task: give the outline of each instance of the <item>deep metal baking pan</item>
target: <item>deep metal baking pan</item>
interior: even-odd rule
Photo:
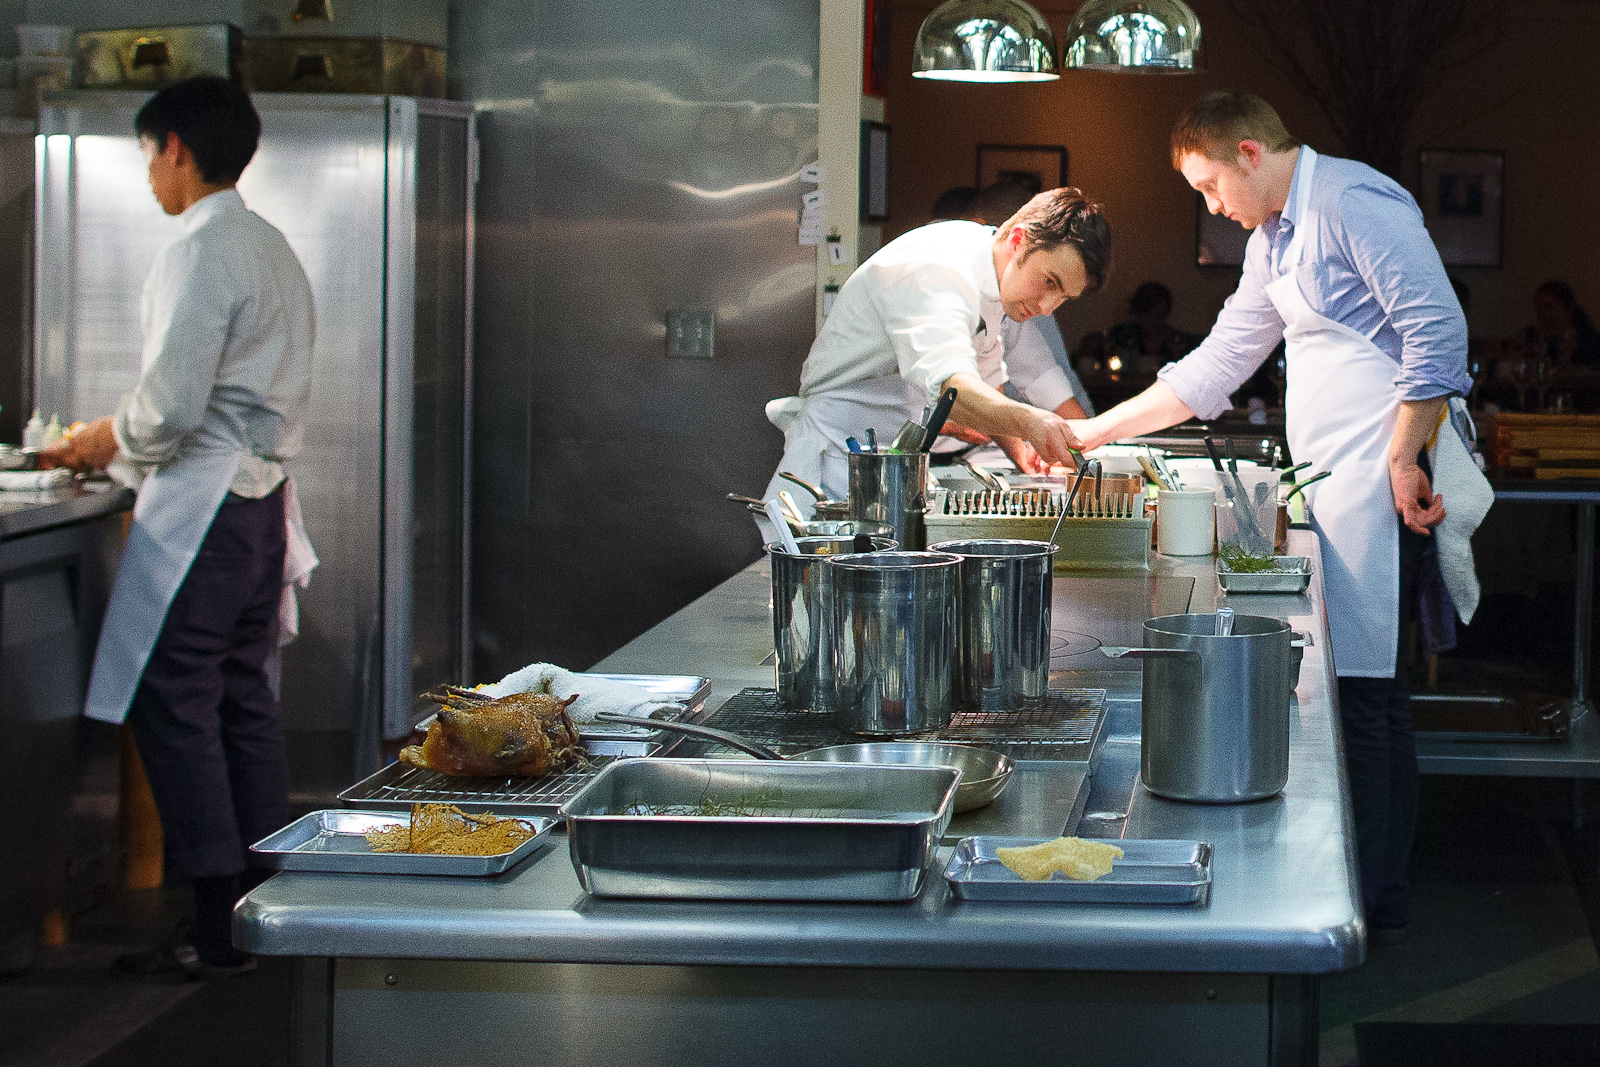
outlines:
[[[567,823],[571,859],[583,887],[594,896],[695,900],[897,901],[911,899],[921,891],[926,870],[952,814],[959,773],[951,768],[720,760],[632,759],[614,762],[560,810]]]
[[[1054,903],[1190,905],[1204,903],[1208,898],[1211,881],[1211,844],[1198,841],[1119,839],[1106,842],[1124,849],[1124,857],[1114,862],[1111,872],[1094,882],[1078,882],[1059,875],[1047,880],[1029,882],[1003,865],[995,854],[998,848],[1034,845],[1048,838],[977,836],[961,839],[943,874],[956,897],[967,900]]]
[[[1218,581],[1223,591],[1229,594],[1260,593],[1295,594],[1304,592],[1308,588],[1311,576],[1310,558],[1301,556],[1274,556],[1278,569],[1272,571],[1237,573],[1230,570],[1225,562],[1219,559],[1217,565]]]
[[[555,823],[550,818],[518,816],[535,829],[535,835],[510,852],[488,856],[469,856],[371,852],[364,833],[410,820],[410,811],[365,811],[329,809],[310,813],[251,846],[250,851],[259,864],[279,870],[414,875],[482,876],[503,873],[538,849]]]

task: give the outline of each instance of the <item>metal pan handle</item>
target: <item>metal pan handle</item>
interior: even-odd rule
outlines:
[[[1196,650],[1184,649],[1154,648],[1141,648],[1114,646],[1102,646],[1100,650],[1107,658],[1159,658],[1200,657]]]
[[[610,712],[597,712],[594,720],[676,732],[720,743],[761,759],[782,760],[782,756],[768,747],[723,730],[691,724],[659,720]]]

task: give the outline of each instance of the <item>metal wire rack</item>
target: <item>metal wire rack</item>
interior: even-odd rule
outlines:
[[[459,778],[401,763],[393,763],[339,794],[339,801],[359,809],[404,809],[413,804],[438,803],[469,805],[473,809],[505,814],[531,814],[553,816],[561,805],[574,796],[598,771],[619,757],[614,755],[591,755],[585,767],[564,773],[539,777]]]
[[[956,712],[949,726],[933,735],[937,739],[995,747],[1014,759],[1088,762],[1103,730],[1106,692],[1098,689],[1051,690],[1041,706],[1017,712]],[[862,740],[839,730],[829,714],[795,712],[780,705],[775,689],[747,688],[734,695],[706,720],[706,725],[728,730],[760,742],[784,754]]]

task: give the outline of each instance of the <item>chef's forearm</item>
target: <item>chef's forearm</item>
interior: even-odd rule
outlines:
[[[1391,470],[1404,468],[1416,464],[1419,452],[1425,447],[1439,421],[1439,417],[1447,402],[1446,395],[1425,400],[1415,401],[1401,401],[1398,408],[1396,426],[1391,439],[1388,458]]]
[[[941,386],[941,390],[952,387],[957,390],[957,396],[949,420],[980,431],[990,436],[1027,437],[1029,416],[1036,411],[1027,405],[1012,400],[977,376],[964,373],[950,375]]]
[[[1094,448],[1106,443],[1157,431],[1193,418],[1194,413],[1167,384],[1158,381],[1141,393],[1085,421],[1079,433],[1087,447]]]

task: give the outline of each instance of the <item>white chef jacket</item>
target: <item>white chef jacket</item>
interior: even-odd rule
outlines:
[[[1014,389],[1032,406],[1053,411],[1068,399],[1076,399],[1087,415],[1094,414],[1093,404],[1081,382],[1066,364],[1067,350],[1058,325],[1052,315],[1038,315],[1020,323],[1007,317],[1002,323],[1001,332],[1005,370]]]
[[[947,221],[916,228],[889,243],[865,261],[844,284],[802,367],[800,398],[896,373],[930,404],[935,403],[943,383],[954,373],[980,374],[978,353],[992,351],[992,363],[999,365],[1003,309],[993,258],[993,228],[966,221]]]
[[[124,459],[136,469],[150,470],[181,456],[199,452],[238,452],[242,461],[228,488],[240,496],[263,498],[285,480],[282,462],[299,453],[303,434],[302,416],[311,391],[314,314],[310,283],[282,233],[247,207],[236,190],[227,189],[204,197],[179,216],[184,234],[161,251],[148,275],[141,298],[141,323],[144,340],[141,377],[133,392],[120,401],[112,426]]]

